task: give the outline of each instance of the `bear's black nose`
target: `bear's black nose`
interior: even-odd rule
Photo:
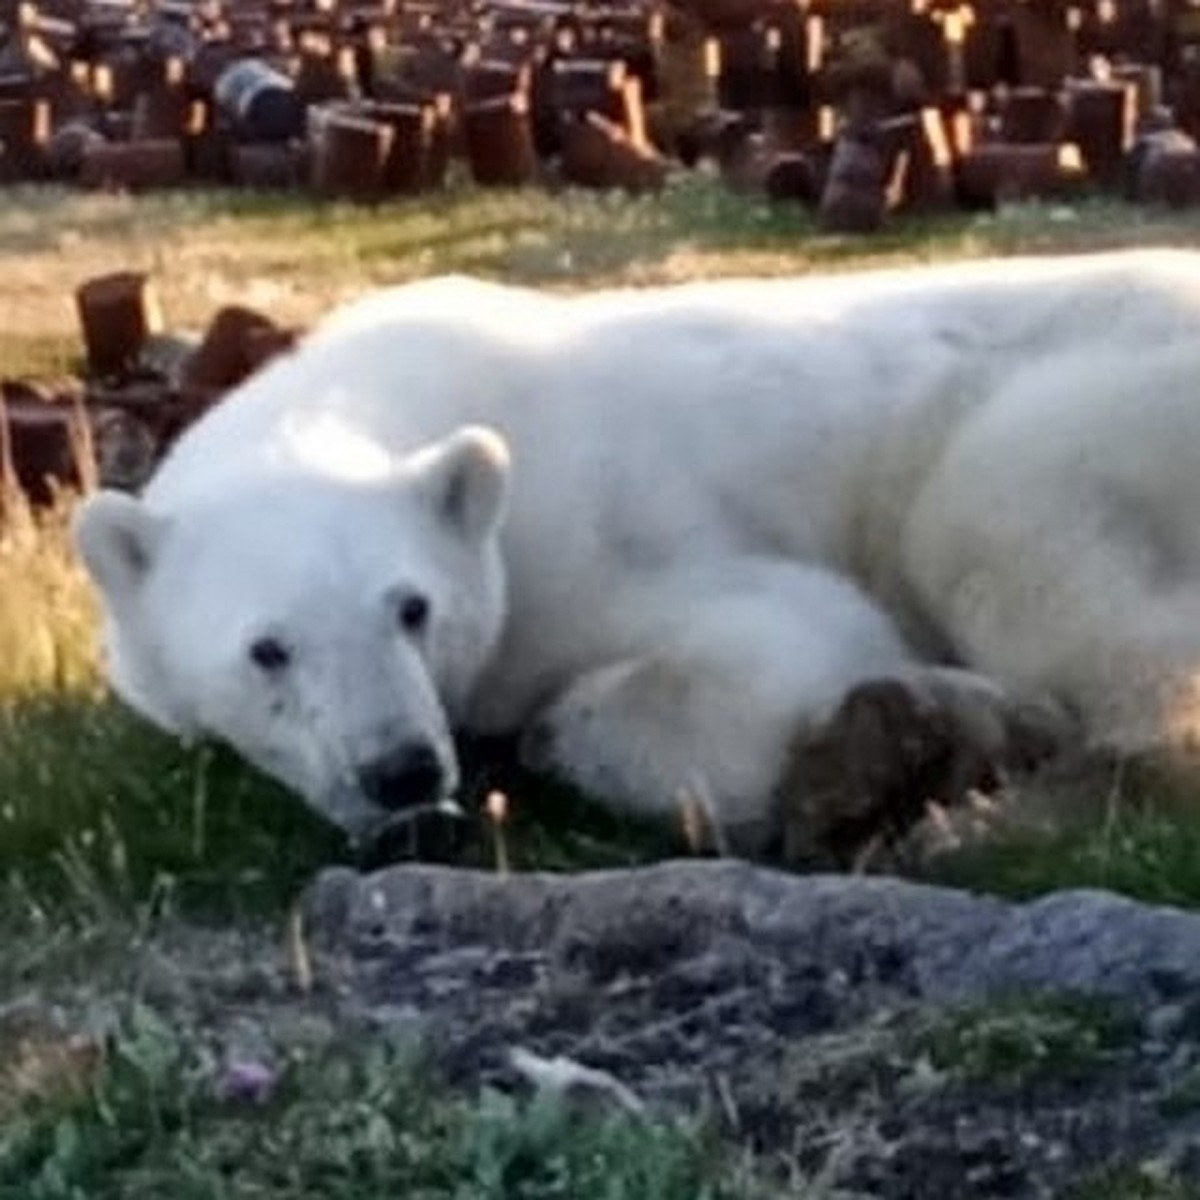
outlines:
[[[360,768],[357,773],[358,784],[363,794],[372,802],[383,808],[394,811],[433,804],[442,799],[445,777],[441,762],[433,746],[426,741],[415,741],[405,744]]]

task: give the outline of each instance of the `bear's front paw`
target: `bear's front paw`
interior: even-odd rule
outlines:
[[[798,864],[862,868],[883,850],[893,850],[928,814],[956,808],[999,790],[1012,772],[1030,772],[1057,753],[1069,736],[1070,722],[1052,705],[1014,702],[987,680],[954,670],[931,670],[906,677],[871,680],[852,689],[823,729],[796,737],[779,790],[785,860]]]

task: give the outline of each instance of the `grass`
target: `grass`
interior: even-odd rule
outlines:
[[[1018,821],[996,838],[986,839],[929,864],[928,873],[939,883],[987,889],[1017,899],[1032,898],[1054,889],[1099,887],[1155,903],[1200,909],[1200,784],[1195,766],[1148,759],[1095,766],[1075,780],[1046,784],[1018,802],[1030,815],[1048,817],[1035,823]]]
[[[74,906],[120,903],[131,911],[153,897],[168,898],[190,911],[227,901],[227,907],[261,911],[263,903],[278,904],[299,886],[316,862],[339,858],[340,841],[279,787],[241,767],[230,755],[215,748],[188,749],[154,732],[120,707],[79,696],[30,699],[0,715],[0,794],[6,798],[0,813],[0,861],[10,887],[36,896],[44,903],[63,897]]]
[[[1136,1039],[1138,1022],[1114,1003],[1094,997],[1064,993],[1018,993],[954,1012],[935,1021],[915,1039],[914,1051],[924,1054],[934,1068],[967,1082],[1019,1085],[1041,1080],[1083,1081],[1101,1069],[1111,1052]]]
[[[180,1200],[326,1200],[380,1200],[398,1196],[419,1200],[746,1200],[800,1195],[778,1182],[769,1191],[739,1161],[731,1162],[695,1123],[652,1124],[622,1115],[580,1112],[545,1094],[523,1099],[488,1089],[471,1098],[449,1096],[426,1074],[411,1048],[383,1038],[365,1047],[299,1050],[267,1065],[213,1061],[150,1012],[136,1010],[106,1046],[106,1061],[65,1072],[57,1092],[0,1124],[0,1199],[14,1200],[147,1200],[167,1194]]]
[[[1105,888],[1149,902],[1195,908],[1200,907],[1200,811],[1184,814],[1165,812],[1159,798],[1151,792],[1130,803],[1130,808],[1110,823],[1068,827],[1047,836],[1022,836],[1004,840],[937,864],[930,874],[940,882],[985,889],[1018,899],[1031,898],[1059,888]]]
[[[452,269],[559,288],[860,266],[1157,241],[1200,242],[1195,222],[1099,202],[903,224],[866,241],[818,235],[805,212],[730,195],[696,178],[652,199],[457,190],[443,197],[373,209],[315,208],[303,199],[210,192],[131,198],[12,188],[0,195],[0,372],[46,376],[74,368],[81,353],[70,296],[88,276],[129,267],[151,271],[173,327],[200,326],[220,303],[237,300],[299,325],[363,287]],[[251,1106],[219,1095],[219,1072],[189,1031],[163,1027],[145,1012],[122,1025],[79,1076],[69,1056],[48,1074],[61,1085],[22,1092],[0,1070],[0,1200],[196,1197],[553,1197],[661,1200],[792,1195],[777,1181],[766,1191],[740,1165],[721,1162],[699,1128],[570,1115],[540,1101],[435,1093],[405,1052],[376,1042],[286,1064],[268,1103]],[[319,865],[351,859],[348,846],[295,800],[216,747],[183,747],[157,734],[104,696],[95,654],[95,605],[66,543],[67,505],[36,520],[12,510],[0,534],[0,942],[0,1002],[68,974],[95,974],[163,913],[230,922],[275,919]],[[1145,773],[1108,801],[1105,819],[960,855],[938,867],[942,878],[1022,896],[1069,884],[1109,886],[1154,900],[1200,905],[1200,825],[1196,790]],[[503,849],[515,870],[640,862],[685,848],[674,832],[636,828],[523,777],[485,747],[467,750],[470,795],[503,786],[513,802]],[[1075,1053],[1081,1028],[1059,1012],[957,1032],[962,1061],[988,1066]],[[498,861],[491,828],[475,821],[454,844],[415,848],[486,866]],[[1097,1190],[1095,1196],[1177,1194]]]
[[[1067,1191],[1061,1200],[1200,1200],[1200,1188],[1196,1184],[1181,1180],[1175,1172],[1154,1162],[1104,1170]]]
[[[367,286],[445,271],[466,271],[549,287],[568,288],[605,283],[643,283],[743,273],[775,274],[814,268],[836,269],[1007,253],[1165,241],[1196,243],[1200,234],[1191,218],[1091,200],[1068,208],[1025,207],[993,215],[961,215],[902,223],[866,240],[818,234],[807,211],[730,194],[700,177],[671,186],[661,197],[626,198],[571,191],[565,193],[454,190],[439,198],[391,202],[376,209],[314,205],[305,198],[220,191],[169,193],[136,199],[47,188],[9,188],[0,197],[0,253],[6,265],[0,294],[0,349],[7,373],[67,365],[74,326],[73,291],[86,277],[127,267],[152,272],[172,324],[198,326],[222,303],[236,301],[262,306],[282,321],[307,323],[333,302]]]

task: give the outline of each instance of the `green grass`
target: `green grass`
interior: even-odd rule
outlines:
[[[1017,899],[1029,899],[1055,889],[1100,887],[1158,904],[1200,908],[1200,774],[1196,765],[1149,759],[1093,767],[1074,780],[1033,789],[1024,806],[1035,809],[1040,805],[1055,817],[1038,828],[1018,823],[999,836],[935,861],[927,871],[939,883],[982,888]]]
[[[936,1021],[917,1036],[912,1050],[925,1055],[933,1067],[968,1082],[1018,1085],[1040,1080],[1083,1081],[1102,1068],[1111,1052],[1131,1042],[1138,1035],[1138,1022],[1117,1004],[1094,997],[1063,993],[1031,993],[1023,992],[950,1013]]]
[[[784,1185],[758,1182],[736,1155],[721,1150],[696,1123],[652,1123],[613,1113],[575,1111],[554,1097],[517,1098],[489,1089],[476,1096],[451,1096],[425,1074],[410,1047],[380,1039],[364,1047],[295,1051],[267,1064],[273,1080],[262,1094],[231,1087],[230,1064],[213,1059],[149,1011],[136,1010],[109,1042],[102,1067],[77,1069],[0,1126],[0,1200],[146,1200],[170,1195],[175,1200],[327,1200],[392,1200],[749,1200],[800,1195]]]
[[[1158,810],[1159,802],[1151,793],[1134,809],[1103,825],[1073,826],[1050,836],[1017,836],[937,864],[930,876],[940,882],[985,889],[1018,899],[1031,898],[1059,888],[1105,888],[1150,902],[1200,908],[1200,810],[1186,816]]]
[[[1107,1169],[1069,1189],[1064,1194],[1061,1200],[1200,1200],[1200,1186],[1181,1180],[1176,1173],[1154,1162]]]
[[[221,199],[221,225],[231,241],[286,247],[304,262],[351,267],[369,280],[458,270],[548,286],[574,287],[617,279],[636,281],[746,270],[774,274],[805,267],[833,269],[1018,252],[1197,238],[1194,226],[1176,216],[1134,209],[1099,200],[1083,201],[1071,210],[1033,206],[996,214],[962,214],[899,221],[869,239],[823,234],[806,208],[739,196],[699,179],[683,180],[660,196],[635,198],[575,191],[561,194],[457,191],[434,205],[402,201],[373,210],[341,205],[325,211],[291,198],[234,195]]]
[[[537,283],[596,284],[608,273],[634,265],[643,270],[690,253],[723,255],[726,263],[713,269],[724,274],[758,251],[777,255],[775,271],[792,270],[798,262],[828,268],[889,261],[912,262],[960,256],[1122,245],[1160,240],[1195,241],[1200,237],[1189,217],[1086,197],[1071,206],[1030,204],[988,214],[959,213],[897,220],[869,238],[822,233],[807,208],[735,194],[701,177],[682,178],[660,195],[637,197],[573,190],[563,192],[456,189],[434,200],[398,201],[371,208],[347,205],[316,206],[303,197],[217,191],[202,199],[191,220],[203,226],[213,222],[233,245],[242,242],[288,247],[331,263],[349,257],[368,274],[382,263],[410,274],[463,270],[516,277]],[[160,219],[169,229],[182,213],[177,205]]]
[[[10,887],[44,900],[65,899],[73,906],[116,904],[130,911],[154,897],[191,910],[213,907],[254,910],[280,904],[322,860],[336,860],[345,853],[339,838],[278,786],[241,766],[229,753],[211,746],[191,750],[156,732],[118,706],[85,697],[62,696],[31,699],[0,713],[0,871]]]

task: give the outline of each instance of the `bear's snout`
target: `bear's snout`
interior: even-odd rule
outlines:
[[[360,767],[356,773],[358,784],[364,796],[379,807],[392,811],[428,806],[444,799],[446,788],[446,773],[435,747],[426,740],[413,740]]]

